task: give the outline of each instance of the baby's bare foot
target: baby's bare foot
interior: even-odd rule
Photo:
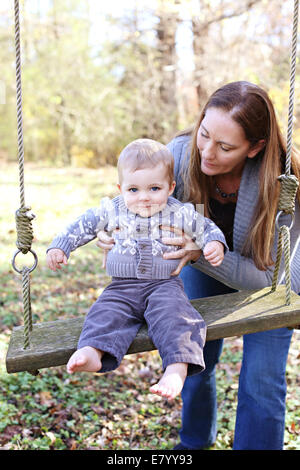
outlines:
[[[187,373],[187,363],[175,363],[168,366],[165,371],[162,377],[157,384],[153,385],[150,389],[150,392],[155,393],[170,400],[174,399],[175,397],[179,395],[183,387],[184,383]]]
[[[72,355],[67,364],[67,371],[70,373],[82,371],[93,372],[97,372],[101,369],[102,365],[101,360],[103,352],[92,347],[87,346],[78,350]]]

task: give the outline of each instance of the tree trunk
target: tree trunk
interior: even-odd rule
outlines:
[[[162,108],[162,119],[161,123],[164,127],[163,114],[169,118],[168,120],[172,128],[170,132],[174,132],[177,128],[177,122],[178,118],[176,80],[177,65],[176,42],[176,33],[178,21],[178,13],[175,11],[170,9],[170,7],[166,1],[160,0],[157,13],[159,20],[156,30],[158,43],[158,54],[160,85],[159,89]]]

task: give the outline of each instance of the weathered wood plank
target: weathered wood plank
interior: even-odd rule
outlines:
[[[272,294],[268,288],[257,291],[246,291],[194,300],[192,302],[196,309],[200,312],[207,324],[207,340],[211,340],[278,328],[285,326],[291,327],[300,324],[300,297],[293,292],[292,297],[292,302],[290,306],[285,306],[285,286],[278,286],[277,290]],[[66,364],[71,355],[76,349],[77,342],[82,328],[84,317],[63,320],[34,324],[31,339],[31,348],[26,350],[23,349],[23,326],[17,327],[13,329],[6,359],[7,373],[33,370]],[[128,354],[156,349],[147,334],[147,326],[143,325],[129,349]]]

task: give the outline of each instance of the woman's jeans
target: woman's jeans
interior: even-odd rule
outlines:
[[[245,335],[242,365],[240,374],[234,444],[233,449],[238,450],[279,450],[283,448],[283,444],[285,421],[285,402],[286,388],[285,373],[287,357],[291,338],[293,331],[286,328],[273,330]],[[215,373],[215,368],[222,351],[223,339],[206,342],[204,350],[204,359],[207,367],[202,373],[187,378],[182,393],[183,406],[182,415],[182,427],[180,431],[181,442],[184,447],[194,449],[200,449],[209,447],[215,442],[217,431],[217,403]],[[230,288],[190,266],[186,266],[181,273],[185,291],[190,299],[235,292]]]

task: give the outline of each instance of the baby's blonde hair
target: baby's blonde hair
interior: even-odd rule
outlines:
[[[131,171],[148,168],[152,168],[162,163],[165,167],[167,171],[167,176],[170,186],[174,179],[174,159],[172,154],[166,146],[154,140],[145,138],[135,140],[127,145],[122,151],[119,157],[117,165],[120,185],[122,182],[122,169],[125,168]]]

